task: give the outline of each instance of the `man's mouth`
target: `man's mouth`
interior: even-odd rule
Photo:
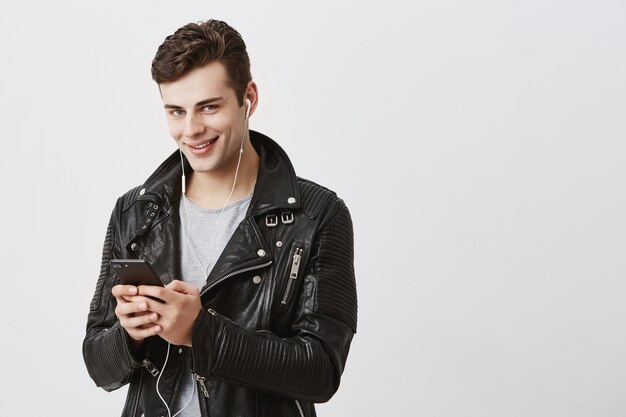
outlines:
[[[218,137],[216,137],[206,142],[196,145],[187,145],[194,149],[199,150],[200,150],[209,146],[216,142],[218,139]]]

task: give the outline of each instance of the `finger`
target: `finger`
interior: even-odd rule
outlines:
[[[115,310],[115,314],[119,317],[131,315],[132,314],[144,312],[148,310],[148,304],[144,302],[138,303],[124,303],[118,304]]]
[[[128,330],[129,329],[141,328],[143,329],[148,328],[155,324],[159,316],[155,313],[149,313],[136,316],[127,316],[123,319],[119,320],[121,325]]]
[[[191,284],[178,280],[174,280],[165,287],[179,293],[192,295],[200,292],[197,287]]]
[[[117,298],[121,298],[125,295],[133,295],[137,294],[137,288],[136,286],[128,285],[123,285],[119,284],[121,285],[115,285],[112,289],[112,294]]]
[[[135,328],[127,331],[131,337],[137,340],[142,340],[148,337],[153,336],[159,333],[162,329],[160,325],[155,325],[145,328]]]
[[[137,303],[142,303],[140,302],[149,303],[147,302],[152,301],[154,300],[148,297],[139,295],[134,295],[136,296],[126,296],[123,298],[130,302]]]
[[[148,307],[147,308],[146,310],[157,313],[161,316],[161,315],[166,314],[167,309],[171,306],[166,303],[163,303],[147,297],[143,297],[143,299],[140,303],[140,304],[144,304]]]
[[[162,300],[166,302],[171,301],[174,294],[171,290],[165,288],[165,287],[145,285],[138,286],[138,293],[139,295],[155,297]]]

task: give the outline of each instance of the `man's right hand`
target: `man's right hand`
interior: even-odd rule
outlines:
[[[158,334],[161,330],[161,326],[154,323],[158,318],[158,314],[147,310],[148,306],[146,302],[142,301],[142,297],[137,297],[137,287],[130,285],[117,285],[112,288],[112,293],[117,301],[117,305],[115,313],[119,320],[121,325],[135,342],[133,346],[138,347],[145,338]],[[132,299],[138,301],[130,301]]]

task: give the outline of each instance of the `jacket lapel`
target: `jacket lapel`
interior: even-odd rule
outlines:
[[[231,275],[271,263],[272,257],[267,245],[260,233],[254,220],[251,216],[247,216],[238,226],[210,273],[201,293],[205,292]]]

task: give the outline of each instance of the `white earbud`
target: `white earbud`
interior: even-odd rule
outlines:
[[[248,119],[250,114],[251,106],[251,101],[249,99],[245,99],[246,107],[246,119]]]

